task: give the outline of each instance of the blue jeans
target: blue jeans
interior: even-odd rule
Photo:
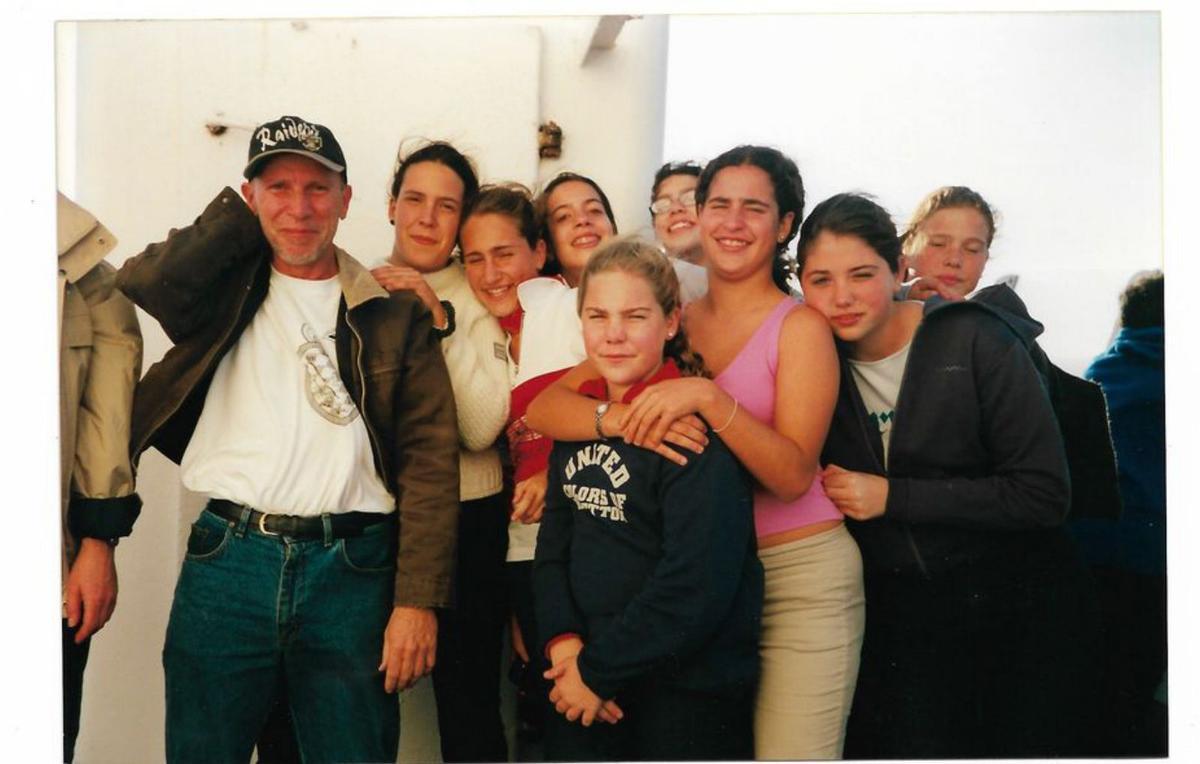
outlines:
[[[172,606],[163,655],[166,684],[166,750],[168,762],[248,762],[281,673],[285,678],[302,762],[394,762],[398,753],[399,713],[398,695],[384,693],[382,674],[378,673],[384,631],[391,612],[396,541],[395,520],[370,525],[360,537],[304,540],[262,533],[248,523],[248,510],[239,522],[230,522],[205,510],[193,525]]]

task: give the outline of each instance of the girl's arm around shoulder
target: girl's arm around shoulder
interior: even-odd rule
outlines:
[[[734,398],[720,390],[716,405],[702,413],[714,427],[721,429],[721,437],[738,459],[768,491],[784,501],[792,501],[807,492],[819,470],[819,455],[829,428],[838,388],[839,368],[831,333],[824,318],[809,306],[799,305],[785,319],[780,333],[775,384],[774,426],[763,423],[740,407],[733,411]]]
[[[987,451],[989,474],[979,477],[932,479],[889,478],[887,513],[902,521],[939,523],[982,529],[1013,530],[1055,527],[1063,524],[1068,510],[1070,491],[1065,455],[1058,423],[1045,389],[1027,350],[1017,336],[1002,326],[998,319],[984,316],[973,336],[972,363],[980,426],[979,440]],[[955,423],[947,420],[946,427],[954,427]]]
[[[526,421],[530,428],[557,441],[585,441],[595,438],[594,413],[599,401],[575,392],[582,383],[600,376],[589,360],[584,360],[537,395],[526,410]],[[613,421],[611,410],[606,417],[606,422]],[[619,407],[625,404],[615,404]]]
[[[526,413],[526,421],[531,428],[554,440],[567,441],[591,440],[597,437],[595,414],[599,401],[576,392],[584,381],[597,378],[600,374],[589,360],[584,361],[543,390],[530,404]],[[623,403],[612,403],[600,422],[603,435],[608,438],[625,436],[626,442],[634,442],[680,465],[688,461],[685,454],[666,444],[674,443],[693,453],[700,453],[707,443],[706,427],[697,417],[685,417],[668,423],[668,433],[654,442],[638,442],[629,437],[621,424],[631,405]],[[652,391],[657,385],[646,389]]]

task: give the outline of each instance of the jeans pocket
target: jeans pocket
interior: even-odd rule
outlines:
[[[186,559],[196,561],[208,560],[214,558],[224,550],[231,531],[230,527],[224,523],[205,522],[205,518],[201,517],[192,525],[186,545]]]
[[[361,535],[344,538],[338,541],[339,553],[342,560],[350,570],[362,573],[378,573],[394,571],[396,554],[396,541],[394,529],[390,524],[383,524],[378,533],[374,527]]]

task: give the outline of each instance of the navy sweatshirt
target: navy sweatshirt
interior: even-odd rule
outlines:
[[[755,682],[758,674],[758,643],[763,593],[763,571],[756,554],[751,493],[744,470],[719,438],[710,433],[710,443],[702,454],[687,453],[688,464],[681,467],[651,451],[613,440],[556,443],[551,454],[545,512],[541,523],[534,566],[534,592],[542,649],[555,636],[577,632],[585,643],[577,662],[583,682],[599,696],[610,699],[631,682],[651,676],[685,688],[714,691]],[[679,373],[669,361],[650,383]],[[635,387],[626,398],[630,400],[641,390]]]

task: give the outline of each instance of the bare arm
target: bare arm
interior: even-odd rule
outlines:
[[[832,335],[824,318],[806,305],[794,309],[784,321],[779,340],[779,359],[776,376],[774,426],[763,423],[734,403],[734,398],[710,381],[697,378],[671,380],[655,385],[640,396],[626,416],[626,439],[638,445],[652,446],[660,438],[669,422],[685,413],[697,413],[715,428],[720,428],[722,439],[764,488],[784,501],[793,500],[807,491],[819,470],[818,458],[828,431],[837,394],[839,371]]]
[[[586,360],[546,388],[532,401],[526,413],[526,420],[530,427],[555,440],[568,441],[591,440],[596,438],[595,413],[598,401],[575,392],[582,382],[599,377],[599,372]],[[668,423],[669,429],[653,445],[637,443],[679,464],[686,464],[686,457],[663,442],[674,443],[699,454],[707,444],[706,425],[696,417],[686,415]],[[617,437],[625,434],[621,424],[630,407],[623,403],[613,403],[601,421],[601,428],[605,437]],[[627,442],[634,442],[626,437]]]
[[[557,441],[574,441],[595,439],[594,414],[598,401],[575,392],[583,381],[596,378],[599,374],[589,360],[585,360],[543,390],[530,404],[526,412],[526,421],[530,428]],[[614,437],[620,433],[616,425],[618,417],[611,409],[602,422],[606,436]],[[624,404],[616,404],[613,409],[624,410]]]

